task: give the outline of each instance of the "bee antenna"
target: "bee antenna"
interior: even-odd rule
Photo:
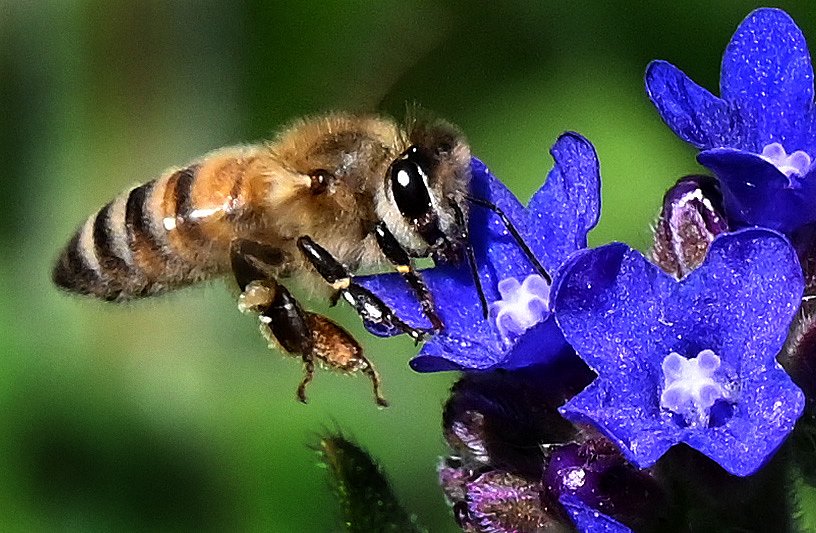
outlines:
[[[464,215],[463,208],[455,201],[450,203],[454,210],[458,224],[462,227],[462,241],[464,244],[465,253],[470,269],[472,278],[476,287],[483,313],[484,320],[487,320],[489,315],[489,309],[486,296],[484,292],[479,273],[474,250],[469,238],[469,230]]]
[[[533,253],[518,231],[516,227],[503,211],[500,207],[489,201],[468,195],[465,195],[465,199],[471,203],[493,211],[502,221],[523,252],[536,270],[539,275],[546,280],[548,284],[552,284],[552,278]]]

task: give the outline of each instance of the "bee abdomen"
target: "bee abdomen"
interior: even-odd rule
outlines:
[[[141,295],[146,285],[145,278],[134,263],[125,224],[125,216],[127,195],[125,194],[112,201],[95,214],[88,218],[69,243],[61,255],[53,272],[53,280],[59,286],[70,291],[93,296],[107,300],[124,299]]]
[[[59,286],[70,291],[94,296],[106,300],[125,300],[154,295],[217,275],[223,272],[228,241],[224,242],[223,236],[230,233],[221,228],[229,222],[216,220],[198,220],[190,214],[194,211],[194,187],[209,187],[200,180],[198,164],[166,174],[161,178],[141,185],[122,194],[85,222],[62,253],[53,272],[53,280]],[[222,239],[213,239],[213,224]]]

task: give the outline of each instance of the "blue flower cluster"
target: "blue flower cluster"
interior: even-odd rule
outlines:
[[[814,107],[814,74],[807,45],[801,31],[786,13],[777,9],[759,9],[750,14],[739,27],[726,49],[722,63],[719,98],[693,82],[680,70],[666,61],[655,61],[649,65],[646,75],[647,92],[662,118],[679,137],[701,150],[697,160],[715,173],[723,190],[726,214],[735,225],[766,227],[789,233],[816,221],[816,165],[811,165],[816,153],[816,111]]]
[[[599,160],[591,143],[575,132],[562,135],[551,150],[555,165],[526,208],[476,159],[472,160],[473,194],[502,208],[553,281],[541,277],[497,215],[476,206],[470,214],[470,231],[491,316],[485,321],[471,274],[466,265],[443,266],[423,272],[446,329],[426,342],[410,366],[420,372],[455,370],[503,375],[534,366],[550,368],[572,359],[597,375],[582,391],[564,398],[558,412],[586,434],[614,445],[616,468],[649,469],[674,446],[682,443],[713,460],[732,476],[749,476],[761,470],[788,437],[805,409],[805,395],[777,360],[802,303],[806,283],[795,238],[816,222],[816,112],[811,61],[802,33],[786,13],[776,9],[757,9],[744,20],[725,50],[719,98],[709,93],[668,62],[654,61],[646,70],[647,93],[665,122],[682,139],[701,150],[697,160],[713,172],[713,178],[683,179],[668,195],[658,226],[653,261],[620,242],[587,250],[587,234],[598,221],[600,206]],[[462,417],[446,422],[449,434],[480,467],[445,467],[446,490],[451,500],[480,509],[481,524],[486,521],[479,483],[496,441],[485,424],[498,412],[518,411],[494,407],[505,400],[490,399],[490,414],[477,407],[456,410]],[[557,501],[580,530],[624,531],[628,529],[571,486],[606,469],[579,461],[569,468],[556,468],[558,452],[541,453],[543,476],[524,486]],[[398,275],[382,275],[361,281],[414,327],[429,326],[414,295]],[[553,481],[565,471],[573,478]]]

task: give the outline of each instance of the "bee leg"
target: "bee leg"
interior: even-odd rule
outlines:
[[[382,221],[375,225],[374,233],[379,246],[386,258],[394,265],[396,269],[410,285],[420,302],[423,312],[430,322],[435,333],[439,332],[444,329],[444,325],[435,308],[432,295],[420,275],[414,268],[408,254]]]
[[[306,392],[306,387],[313,380],[315,368],[314,361],[310,356],[303,356],[304,370],[304,376],[297,390],[297,396],[300,402],[305,404],[308,403]]]
[[[332,369],[350,373],[362,372],[372,380],[376,403],[383,407],[388,405],[381,392],[379,375],[362,353],[362,349],[352,336],[336,323],[321,315],[303,310],[295,298],[268,271],[256,255],[250,256],[240,252],[244,248],[236,242],[232,248],[232,266],[237,281],[243,291],[239,298],[239,308],[244,312],[253,312],[259,315],[262,333],[270,341],[274,341],[286,351],[303,359],[305,375],[297,389],[297,397],[302,403],[307,403],[306,388],[313,379],[316,359]]]
[[[382,394],[380,376],[372,364],[363,354],[362,348],[351,335],[336,323],[324,316],[314,313],[305,312],[305,317],[313,331],[314,347],[312,354],[315,358],[331,368],[350,373],[362,372],[371,380],[376,403],[381,407],[387,407],[388,403]],[[307,375],[301,386],[305,386],[311,378],[309,371],[309,363],[307,363]]]
[[[368,323],[374,324],[389,330],[397,330],[408,335],[418,342],[424,338],[426,331],[411,327],[403,321],[380,299],[369,290],[353,282],[353,278],[346,268],[327,251],[307,236],[303,236],[298,239],[297,244],[302,253],[324,279],[337,291],[334,300],[341,297],[351,304],[361,318]]]
[[[232,271],[238,284],[242,291],[253,281],[272,279],[276,276],[277,269],[287,261],[286,254],[277,248],[253,241],[245,240],[234,240],[231,245],[231,263]]]

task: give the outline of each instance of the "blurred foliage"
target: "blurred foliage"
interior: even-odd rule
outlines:
[[[373,458],[359,446],[342,435],[341,433],[322,435],[316,449],[322,465],[326,468],[334,495],[339,505],[344,529],[349,533],[389,532],[416,533],[424,531],[410,514],[404,510],[395,495],[385,474]]]
[[[301,365],[265,349],[254,320],[236,313],[234,293],[219,282],[156,300],[116,306],[61,295],[49,284],[52,261],[79,223],[124,188],[217,147],[264,138],[295,117],[333,109],[376,110],[401,116],[407,102],[417,102],[463,127],[476,153],[524,199],[538,186],[552,163],[546,150],[562,130],[577,130],[595,143],[602,161],[604,207],[592,244],[621,239],[645,250],[663,191],[676,177],[697,170],[692,153],[664,127],[645,97],[641,76],[650,58],[668,59],[715,91],[722,49],[738,23],[757,3],[732,1],[667,3],[625,2],[427,2],[415,0],[329,3],[79,1],[0,2],[0,161],[4,162],[0,190],[6,206],[0,213],[0,341],[3,351],[0,372],[0,530],[209,530],[329,531],[338,529],[336,506],[310,446],[321,427],[340,427],[379,459],[402,503],[433,531],[456,530],[436,482],[435,459],[444,451],[440,430],[441,407],[453,375],[414,375],[405,364],[416,348],[405,339],[379,340],[364,335],[357,319],[341,308],[330,313],[356,333],[381,371],[392,408],[376,410],[366,381],[321,372],[316,378],[308,407],[293,400]],[[807,3],[781,2],[812,40],[816,40],[816,14]]]

